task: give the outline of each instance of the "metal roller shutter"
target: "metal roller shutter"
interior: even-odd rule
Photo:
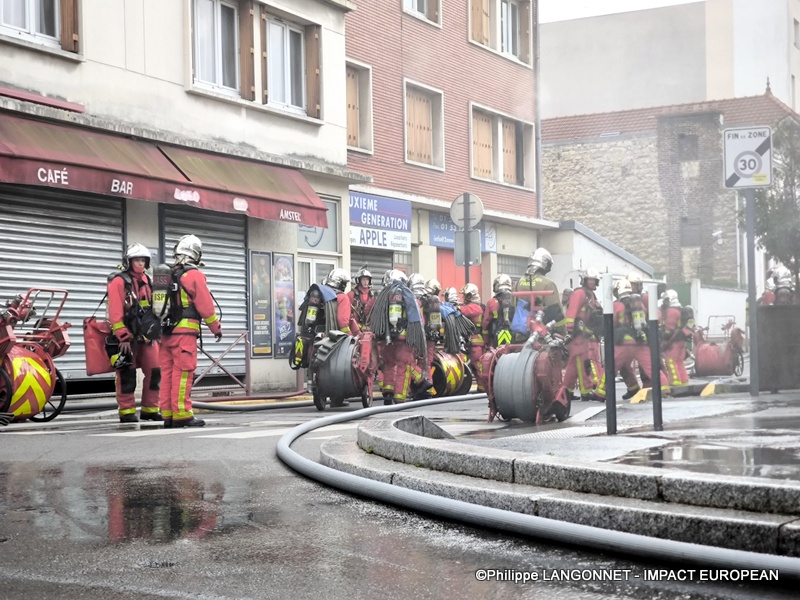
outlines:
[[[246,217],[213,212],[190,208],[162,205],[162,227],[163,235],[162,246],[167,263],[171,263],[173,247],[181,236],[191,234],[198,236],[203,244],[203,262],[207,265],[201,269],[207,278],[209,286],[221,310],[221,319],[224,336],[222,342],[214,344],[214,339],[203,325],[205,348],[213,355],[217,356],[232,342],[235,336],[247,329],[247,284]],[[239,344],[225,358],[222,364],[233,373],[239,375],[245,373],[245,345]],[[212,362],[200,353],[198,360],[198,372],[204,369]],[[222,370],[216,367],[211,373],[222,374]]]
[[[0,185],[0,303],[34,287],[64,288],[69,292],[61,319],[73,325],[68,331],[72,344],[68,352],[55,362],[66,379],[86,378],[82,324],[83,319],[91,315],[106,292],[107,277],[120,262],[123,249],[123,203],[119,199],[59,194],[39,189],[34,190]],[[96,314],[105,318],[106,308],[102,305]]]
[[[380,289],[382,279],[386,271],[393,268],[393,253],[384,251],[377,250],[373,248],[351,247],[350,267],[353,277],[365,264],[372,275],[373,289],[377,290]]]

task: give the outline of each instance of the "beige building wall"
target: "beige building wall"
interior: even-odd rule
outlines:
[[[734,97],[734,72],[733,4],[731,0],[705,0],[705,14],[706,32],[705,45],[706,99],[717,99]]]

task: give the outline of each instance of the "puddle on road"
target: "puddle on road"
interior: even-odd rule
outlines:
[[[751,477],[764,477],[777,479],[800,480],[800,449],[794,448],[746,447],[733,447],[698,441],[699,442],[676,442],[661,447],[634,451],[612,461],[613,463],[683,470],[692,472]]]
[[[37,536],[46,539],[106,539],[113,542],[144,540],[156,542],[169,542],[182,538],[202,538],[221,526],[224,486],[220,483],[205,483],[178,472],[159,469],[143,469],[127,467],[105,468],[101,467],[32,469],[30,465],[13,464],[0,471],[0,513],[26,523]]]

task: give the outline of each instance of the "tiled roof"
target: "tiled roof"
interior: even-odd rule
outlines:
[[[661,106],[613,112],[568,116],[541,120],[543,143],[569,140],[594,139],[605,135],[612,136],[655,131],[657,127],[658,117],[668,115],[715,112],[724,114],[724,127],[774,125],[787,116],[791,116],[800,121],[800,116],[778,99],[768,90],[764,95],[673,105]]]

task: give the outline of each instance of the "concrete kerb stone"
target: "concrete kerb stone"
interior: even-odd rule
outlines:
[[[321,463],[332,468],[374,480],[443,497],[550,519],[601,527],[606,529],[706,545],[791,556],[800,556],[800,519],[792,516],[756,513],[726,509],[704,508],[654,501],[605,496],[487,480],[444,472],[432,471],[361,452],[351,441],[330,440],[323,443],[320,450]]]
[[[388,418],[371,420],[359,425],[357,432],[358,445],[364,450],[394,461],[434,470],[498,481],[576,492],[704,507],[752,511],[756,513],[774,513],[786,515],[800,515],[800,486],[788,481],[730,477],[712,474],[668,473],[661,469],[602,463],[583,463],[548,457],[534,457],[514,451],[485,448],[478,454],[473,446],[444,439],[430,439],[407,431],[434,432],[441,429],[432,423],[426,428],[426,417],[393,415]]]

